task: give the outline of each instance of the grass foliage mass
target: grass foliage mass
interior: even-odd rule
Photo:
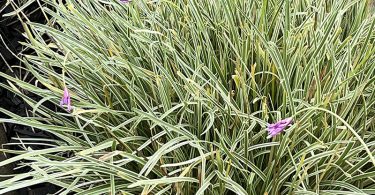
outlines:
[[[61,187],[59,194],[220,194],[352,194],[375,194],[375,42],[374,17],[369,0],[152,0],[136,0],[126,3],[110,0],[68,0],[64,3],[56,0],[39,0],[47,19],[47,24],[24,22],[26,40],[23,44],[35,52],[22,57],[26,72],[36,78],[33,82],[1,73],[9,82],[0,85],[21,97],[31,106],[28,116],[19,116],[2,109],[9,117],[0,121],[32,127],[36,131],[47,131],[55,138],[17,138],[19,150],[1,150],[14,156],[0,163],[0,167],[14,162],[20,167],[30,167],[30,172],[18,174],[0,183],[0,194],[27,186],[48,182]],[[294,123],[284,133],[267,139],[267,124],[292,116]],[[67,113],[59,104],[65,85],[70,92],[73,109]],[[41,99],[31,99],[26,93],[37,94]],[[24,19],[21,8],[14,13]],[[33,145],[42,145],[44,149],[33,150]],[[57,108],[45,105],[52,102]]]

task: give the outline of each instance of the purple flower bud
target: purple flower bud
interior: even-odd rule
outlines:
[[[291,125],[293,121],[292,118],[288,118],[281,120],[273,124],[268,124],[268,125],[267,129],[270,137],[273,137],[277,135],[283,131],[286,127]]]
[[[67,105],[67,111],[70,111],[72,109],[71,104],[71,100],[69,92],[67,88],[68,87],[64,87],[64,93],[62,98],[60,102],[60,106]]]

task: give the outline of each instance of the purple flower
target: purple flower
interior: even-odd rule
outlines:
[[[293,121],[292,118],[288,118],[281,120],[273,124],[268,124],[267,131],[268,129],[269,137],[273,137],[277,135],[283,131],[287,126],[290,126]]]
[[[128,0],[120,0],[121,3],[128,3],[130,1]]]
[[[60,106],[67,105],[67,110],[70,111],[72,109],[71,104],[71,100],[69,92],[67,88],[68,87],[64,87],[64,93],[62,98],[60,102]]]

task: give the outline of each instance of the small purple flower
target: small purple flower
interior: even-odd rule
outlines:
[[[71,100],[69,92],[67,88],[68,87],[64,87],[64,93],[62,98],[60,102],[60,106],[67,105],[67,111],[70,111],[72,109],[71,104]]]
[[[128,3],[130,1],[128,0],[120,0],[121,3]]]
[[[281,120],[273,124],[268,124],[267,131],[268,129],[269,137],[273,137],[277,135],[283,131],[287,126],[290,126],[293,121],[292,118],[288,118]]]

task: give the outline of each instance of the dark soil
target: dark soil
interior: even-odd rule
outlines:
[[[10,6],[5,7],[6,1],[0,1],[0,10],[3,10],[0,14],[0,71],[9,75],[20,77],[24,77],[24,73],[17,68],[12,68],[12,72],[10,67],[18,66],[22,66],[18,57],[21,57],[20,52],[25,52],[32,53],[32,51],[25,50],[25,48],[19,43],[25,40],[21,33],[23,32],[23,28],[17,17],[3,17],[3,14],[8,13],[13,10]],[[1,146],[6,143],[13,142],[12,137],[47,137],[50,135],[46,135],[40,132],[36,133],[29,128],[21,125],[5,124],[0,124],[0,144]],[[0,86],[0,107],[11,112],[21,116],[26,116],[26,112],[30,109],[26,103],[20,98],[11,93],[11,92]],[[58,189],[57,187],[50,184],[42,184],[18,190],[7,194],[12,195],[42,195],[55,193]],[[44,17],[38,9],[38,5],[36,3],[28,6],[24,11],[30,21],[44,23],[45,21]],[[26,168],[14,170],[15,165],[11,163],[11,165],[0,167],[0,175],[6,175],[30,171]],[[8,155],[0,154],[0,161],[10,157]],[[6,84],[6,80],[0,76],[0,84]],[[0,118],[7,118],[7,116],[0,112]],[[17,146],[7,147],[13,149],[18,149]],[[7,179],[3,177],[0,177],[0,181]]]

